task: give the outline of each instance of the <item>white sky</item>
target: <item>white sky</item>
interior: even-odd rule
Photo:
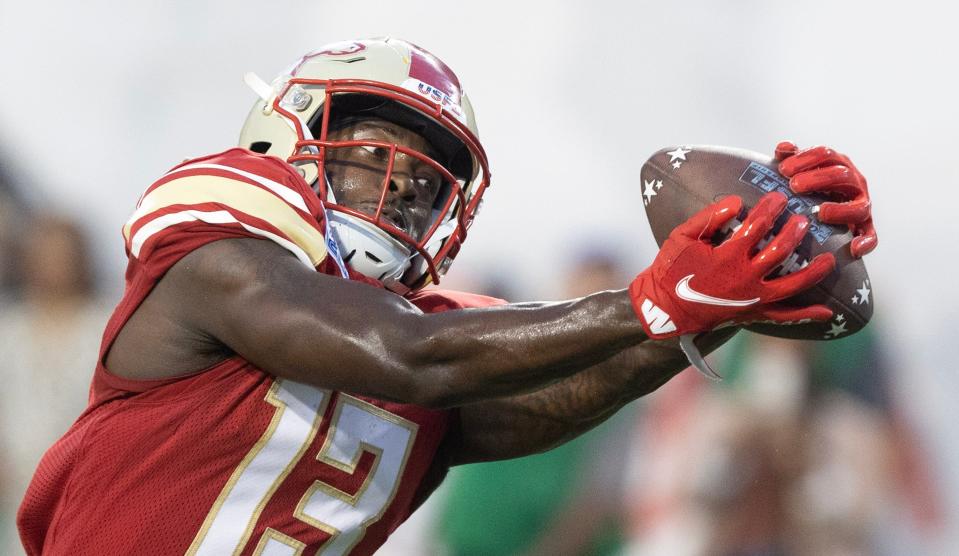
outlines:
[[[112,292],[121,286],[123,256],[119,230],[141,190],[174,163],[231,146],[254,97],[240,79],[250,69],[269,79],[304,51],[334,40],[389,34],[410,40],[436,53],[456,71],[475,105],[494,180],[483,211],[452,273],[462,281],[474,273],[497,273],[540,295],[553,296],[570,253],[591,242],[619,249],[638,272],[654,253],[640,198],[639,167],[651,152],[671,144],[722,144],[768,151],[783,137],[804,145],[827,143],[849,154],[870,180],[881,246],[867,261],[879,303],[878,319],[907,369],[903,392],[918,399],[926,430],[945,435],[956,418],[959,290],[946,283],[958,269],[954,210],[959,203],[957,54],[957,10],[952,3],[918,0],[907,4],[858,1],[771,2],[767,0],[660,2],[556,1],[406,2],[291,1],[31,2],[0,0],[0,149],[40,199],[81,218],[91,231]],[[959,469],[959,442],[940,437],[941,467]],[[952,503],[959,492],[959,473],[951,476]],[[953,511],[953,531],[959,531],[959,511]]]

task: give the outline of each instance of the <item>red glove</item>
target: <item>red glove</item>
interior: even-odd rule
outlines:
[[[777,217],[785,208],[787,200],[783,194],[775,192],[762,197],[736,232],[719,246],[714,246],[711,238],[741,211],[742,201],[738,196],[729,196],[707,207],[673,230],[651,266],[637,276],[629,288],[633,306],[649,337],[659,339],[708,331],[721,325],[765,321],[784,323],[807,319],[825,321],[832,317],[832,311],[825,306],[793,307],[775,303],[809,288],[831,273],[836,263],[831,253],[824,253],[814,258],[805,268],[778,278],[766,279],[767,275],[783,262],[799,244],[808,229],[808,219],[799,215],[792,215],[778,234],[764,247],[756,253],[757,244],[771,231]]]
[[[776,145],[775,158],[780,161],[779,170],[782,175],[790,179],[790,188],[798,194],[818,193],[834,198],[837,202],[826,202],[819,205],[818,219],[825,223],[847,225],[855,236],[850,246],[852,256],[859,258],[877,248],[878,240],[871,213],[871,203],[865,178],[852,163],[848,157],[824,146],[818,146],[800,151],[795,144],[785,141]]]

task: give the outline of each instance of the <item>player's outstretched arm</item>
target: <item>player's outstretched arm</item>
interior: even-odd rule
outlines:
[[[188,352],[213,351],[222,345],[272,374],[332,389],[431,407],[448,407],[531,391],[590,367],[650,338],[661,339],[707,331],[725,323],[806,318],[825,319],[832,315],[826,307],[781,307],[777,302],[813,285],[832,270],[833,260],[820,255],[803,269],[784,277],[767,280],[765,276],[793,250],[805,232],[805,220],[793,218],[770,244],[757,252],[755,248],[786,204],[783,195],[769,194],[749,213],[741,229],[717,248],[711,241],[712,234],[738,213],[741,200],[729,197],[711,205],[675,229],[652,265],[635,279],[628,291],[603,292],[567,302],[530,304],[424,314],[406,300],[386,291],[312,271],[275,243],[252,239],[221,240],[196,249],[173,266],[143,305],[156,307],[154,317],[190,334]]]
[[[579,436],[607,419],[626,404],[655,390],[690,364],[674,339],[648,342],[626,349],[589,369],[535,392],[471,404],[461,408],[458,426],[449,433],[444,448],[452,465],[514,458],[545,451]],[[738,328],[725,328],[702,336],[695,341],[702,352],[707,353],[717,348],[734,335]]]
[[[515,305],[425,314],[400,296],[368,285],[318,273],[306,267],[284,249],[271,242],[252,239],[221,240],[199,248],[174,265],[152,293],[163,298],[165,311],[198,339],[221,344],[271,374],[323,387],[388,400],[434,407],[448,407],[537,389],[591,366],[647,338],[625,291],[605,292],[573,301],[532,305]]]

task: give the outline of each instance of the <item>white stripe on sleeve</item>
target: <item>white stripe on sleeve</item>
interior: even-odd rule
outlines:
[[[160,216],[146,224],[130,239],[130,250],[134,257],[139,257],[140,251],[147,240],[157,233],[167,228],[184,222],[199,221],[212,224],[238,223],[246,230],[254,234],[271,240],[285,248],[292,253],[309,268],[314,268],[310,258],[305,251],[294,243],[269,231],[260,229],[237,220],[229,211],[216,211],[208,212],[192,210],[185,210]]]

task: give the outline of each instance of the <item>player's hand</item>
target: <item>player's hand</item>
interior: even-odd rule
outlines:
[[[811,287],[832,272],[836,263],[831,253],[818,254],[805,268],[779,278],[767,279],[768,275],[787,258],[800,243],[808,228],[808,218],[793,214],[774,239],[757,251],[760,242],[772,229],[777,217],[786,206],[786,195],[775,192],[764,195],[745,219],[742,226],[718,247],[711,242],[714,235],[739,214],[743,203],[738,196],[729,196],[708,206],[672,231],[651,266],[638,275],[629,288],[633,306],[649,337],[659,339],[708,331],[723,325],[762,321],[785,323],[808,319],[822,321],[830,319],[833,312],[825,306],[792,307],[776,303]]]
[[[801,150],[793,143],[785,141],[778,144],[775,151],[776,160],[780,161],[779,170],[782,175],[790,179],[790,188],[798,194],[818,193],[833,198],[838,202],[826,202],[819,205],[818,220],[830,224],[847,225],[854,235],[850,248],[852,255],[858,259],[876,248],[878,240],[871,213],[871,204],[866,179],[846,156],[824,146],[819,146]]]

